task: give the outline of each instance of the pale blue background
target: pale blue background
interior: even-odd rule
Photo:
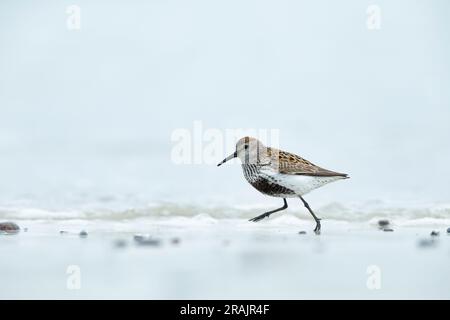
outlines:
[[[220,167],[201,165],[174,166],[170,160],[171,134],[175,128],[192,128],[193,120],[202,120],[205,127],[223,130],[229,128],[280,128],[281,146],[329,169],[351,173],[352,179],[329,186],[307,197],[314,203],[366,201],[376,199],[405,202],[449,202],[450,160],[450,88],[449,2],[444,0],[420,1],[403,0],[377,1],[382,11],[381,31],[369,31],[366,27],[366,9],[373,1],[236,1],[32,1],[2,0],[0,4],[0,204],[44,207],[77,206],[100,201],[104,206],[133,205],[160,200],[227,204],[278,203],[259,194],[246,184],[238,166]],[[81,6],[81,31],[67,31],[65,7],[72,4]]]

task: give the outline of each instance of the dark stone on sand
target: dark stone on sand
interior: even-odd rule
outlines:
[[[158,246],[160,245],[160,241],[157,239],[153,239],[152,237],[145,235],[134,235],[134,239],[135,243],[141,246]]]
[[[59,231],[59,232],[62,236],[62,234],[66,234],[69,232],[62,230]]]
[[[305,231],[299,231],[298,234],[303,235],[308,233]]]
[[[171,241],[172,244],[176,245],[180,243],[180,239],[176,237],[174,238],[172,238]]]
[[[432,236],[439,236],[440,233],[437,231],[433,230],[430,234]]]
[[[149,238],[149,236],[137,234],[138,235],[134,235],[133,238],[136,242],[137,240],[137,242],[142,240],[146,238]]]
[[[447,233],[450,234],[450,227],[448,228],[447,229]]]
[[[1,233],[8,234],[14,234],[19,232],[20,230],[20,228],[16,223],[12,222],[3,222],[1,223],[0,224],[0,235]]]
[[[431,239],[421,239],[420,241],[419,239],[418,246],[421,248],[427,248],[435,246],[438,243],[435,240]]]
[[[390,228],[384,228],[383,231],[386,232],[393,232],[394,230]]]
[[[155,239],[143,239],[145,240],[141,240],[137,242],[139,244],[137,245],[148,246],[158,246],[160,245],[160,241]]]
[[[82,230],[79,234],[80,237],[84,238],[88,236],[88,233],[84,230]]]
[[[383,220],[379,220],[378,223],[379,227],[383,228],[388,226],[390,224],[389,220],[385,219],[381,219]]]
[[[114,247],[119,248],[123,248],[127,246],[127,241],[126,241],[122,239],[118,239],[114,241]]]

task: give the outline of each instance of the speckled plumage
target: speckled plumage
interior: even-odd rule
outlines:
[[[247,137],[242,139],[238,142],[237,148],[243,144],[244,154],[240,156],[244,160],[242,166],[245,178],[254,188],[263,193],[270,196],[287,198],[305,194],[328,183],[341,179],[347,178],[347,174],[336,172],[322,168],[297,155],[270,147],[266,147],[256,139]]]
[[[316,227],[314,231],[318,234],[320,233],[320,219],[316,217],[314,213],[302,196],[315,189],[337,180],[349,178],[347,174],[336,172],[322,168],[297,155],[277,149],[264,146],[261,142],[254,138],[244,137],[237,142],[236,147],[236,151],[217,165],[219,166],[229,160],[236,157],[240,159],[242,163],[242,167],[245,179],[256,189],[262,193],[270,196],[283,198],[284,206],[280,208],[265,213],[250,220],[256,222],[276,212],[286,209],[288,205],[286,199],[296,197],[300,198],[305,206],[316,221]]]
[[[266,151],[271,159],[275,165],[271,167],[276,170],[282,174],[286,174],[305,175],[323,177],[337,177],[337,176],[345,178],[347,174],[340,173],[325,169],[318,166],[301,157],[291,153],[268,147]],[[276,165],[278,162],[278,168]]]
[[[281,185],[277,179],[269,174],[267,174],[262,170],[260,166],[253,164],[242,164],[244,176],[249,183],[260,192],[270,196],[279,197],[291,196],[295,196],[295,191],[285,187]]]

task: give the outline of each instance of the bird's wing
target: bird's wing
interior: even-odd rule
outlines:
[[[345,178],[349,175],[342,173],[336,172],[329,170],[325,169],[315,165],[307,160],[300,157],[294,154],[272,148],[268,153],[270,153],[272,159],[279,159],[278,164],[275,163],[273,164],[280,173],[287,174],[297,175],[318,176],[329,177],[340,176]]]

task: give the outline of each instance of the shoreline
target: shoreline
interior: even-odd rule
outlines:
[[[11,235],[0,235],[2,261],[0,265],[1,299],[55,298],[60,299],[232,299],[351,299],[420,299],[450,299],[448,264],[450,260],[450,237],[442,224],[438,229],[424,226],[393,227],[395,232],[384,232],[374,225],[325,220],[321,236],[313,234],[314,221],[296,219],[296,224],[289,226],[289,219],[279,217],[268,223],[248,223],[244,219],[220,220],[205,217],[176,220],[166,219],[159,221],[148,219],[124,221],[85,221],[81,220],[41,221],[17,221],[29,231]],[[72,290],[66,286],[72,275],[69,271],[70,266],[81,273],[81,289]],[[380,288],[371,289],[370,285],[374,270],[381,273]],[[430,232],[435,229],[440,232],[440,236],[431,236]],[[79,237],[80,230],[87,230],[87,236]]]

